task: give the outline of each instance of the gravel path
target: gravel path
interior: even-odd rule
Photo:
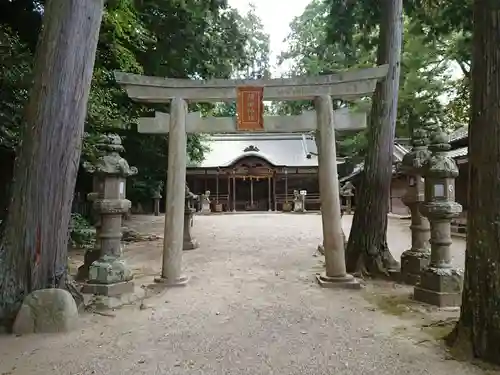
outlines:
[[[383,314],[368,303],[359,291],[324,290],[316,286],[313,275],[320,269],[319,258],[311,256],[321,236],[319,215],[238,214],[196,217],[194,233],[202,245],[198,250],[186,252],[184,258],[186,273],[192,278],[187,287],[170,289],[164,294],[148,300],[149,309],[141,310],[136,305],[117,310],[115,318],[87,315],[81,318],[81,330],[64,335],[42,335],[19,337],[0,337],[0,374],[103,375],[152,374],[218,374],[250,375],[273,374],[294,375],[395,374],[474,375],[484,373],[476,367],[451,360],[444,360],[445,355],[438,347],[417,345],[411,339],[395,334],[396,328],[409,323],[397,317]],[[161,247],[160,242],[144,244],[136,250],[127,252],[133,263],[149,261],[150,271],[159,270]],[[143,217],[135,223],[136,227],[162,234],[162,218]],[[390,227],[405,232],[399,223],[392,223]]]

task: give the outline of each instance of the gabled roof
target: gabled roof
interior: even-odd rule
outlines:
[[[394,143],[393,154],[393,165],[392,167],[393,173],[397,173],[398,169],[397,170],[396,164],[401,163],[402,160],[405,154],[409,152],[409,149],[402,145],[398,143]],[[355,165],[351,173],[339,179],[339,182],[342,183],[351,179],[360,173],[364,170],[364,162],[362,162],[356,165]]]
[[[205,155],[205,160],[198,165],[191,166],[191,168],[206,168],[229,167],[237,161],[245,157],[250,156],[259,157],[274,166],[305,167],[317,167],[318,163],[317,156],[317,149],[313,136],[309,134],[286,133],[276,134],[256,133],[258,134],[222,134],[214,135],[208,138],[207,146],[211,149]]]
[[[457,149],[451,150],[447,153],[447,156],[455,159],[456,158],[460,158],[466,156],[468,156],[468,147],[462,147]]]
[[[464,139],[468,137],[468,126],[462,126],[451,133],[449,137],[450,142],[455,142]]]

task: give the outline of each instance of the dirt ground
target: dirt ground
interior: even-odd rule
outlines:
[[[141,309],[139,303],[114,311],[112,317],[90,314],[82,315],[79,330],[64,335],[0,336],[0,374],[102,375],[135,374],[236,374],[330,375],[335,374],[436,374],[472,375],[500,373],[491,368],[487,369],[456,360],[435,340],[450,327],[432,327],[434,321],[456,317],[457,311],[436,311],[410,301],[411,288],[384,282],[370,283],[362,291],[321,289],[315,282],[314,274],[322,270],[322,258],[314,255],[321,238],[321,216],[313,214],[242,214],[230,215],[197,216],[193,233],[201,245],[199,249],[184,253],[185,272],[191,279],[186,287],[171,289],[147,299]],[[162,240],[130,244],[124,253],[137,275],[137,283],[149,284],[160,271],[162,244]],[[407,248],[410,240],[406,221],[390,220],[390,245],[396,258]],[[163,235],[163,217],[138,216],[128,225],[142,232]],[[456,239],[454,247],[456,265],[463,264],[464,240]],[[345,217],[344,228],[348,233],[351,218]]]

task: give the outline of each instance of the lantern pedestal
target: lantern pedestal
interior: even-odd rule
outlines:
[[[461,270],[452,268],[442,268],[428,267],[422,271],[420,278],[420,283],[414,289],[414,299],[418,301],[441,307],[445,307],[460,306],[461,302],[461,296],[463,281],[463,274]]]

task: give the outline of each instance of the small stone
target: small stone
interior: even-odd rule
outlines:
[[[220,312],[216,312],[216,315],[220,315]]]
[[[144,361],[146,360],[142,359],[138,361],[139,364],[143,364],[146,362]]]
[[[21,307],[16,317],[13,328],[13,334],[47,333],[67,332],[76,328],[78,317],[78,310],[75,302],[71,294],[67,290],[55,289],[45,289],[34,291],[25,298]]]

